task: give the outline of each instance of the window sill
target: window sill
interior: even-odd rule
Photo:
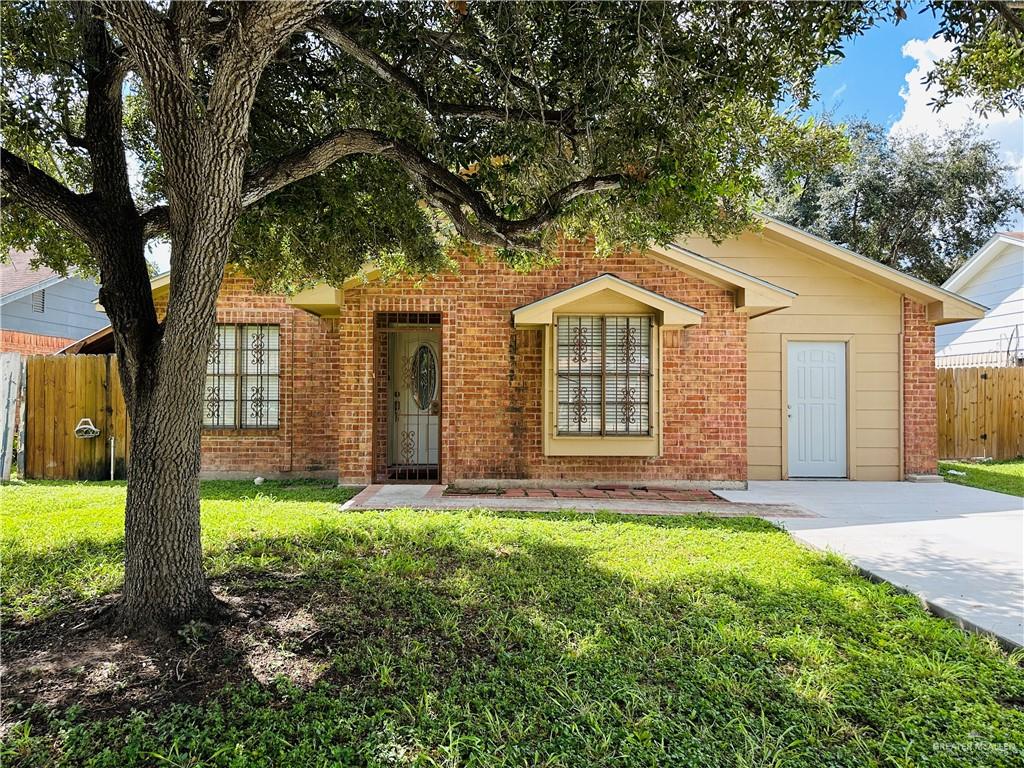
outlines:
[[[280,431],[281,426],[253,427],[246,427],[242,428],[234,427],[204,427],[202,429],[202,435],[221,436],[237,436],[264,435],[270,433],[276,433]]]
[[[655,457],[660,455],[658,435],[640,437],[604,436],[571,437],[567,436],[550,436],[545,440],[544,453],[548,456],[612,456],[635,457]]]

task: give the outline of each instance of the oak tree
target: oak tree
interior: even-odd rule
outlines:
[[[750,223],[764,165],[781,162],[798,171],[842,151],[834,131],[777,112],[778,104],[807,105],[816,68],[840,53],[842,40],[895,13],[886,3],[478,2],[183,1],[103,0],[68,2],[20,1],[0,5],[4,79],[2,113],[3,246],[33,247],[40,260],[59,269],[85,264],[101,275],[101,300],[111,322],[132,431],[125,525],[125,580],[116,618],[125,629],[174,624],[217,610],[202,569],[198,482],[203,382],[218,290],[227,264],[235,261],[263,282],[287,288],[319,280],[337,282],[370,260],[404,270],[437,270],[450,248],[471,243],[521,266],[546,257],[558,232],[595,237],[599,247],[662,240],[687,230],[722,237]],[[145,259],[146,244],[161,237],[170,241],[170,293],[164,320],[155,311]]]
[[[891,266],[936,284],[941,284],[998,230],[1012,227],[1024,213],[1024,189],[1012,183],[1012,168],[1001,159],[998,144],[979,138],[974,128],[948,129],[937,140],[923,135],[888,135],[883,126],[861,121],[848,126],[852,157],[812,171],[794,180],[790,168],[776,165],[768,170],[768,211],[781,219]]]

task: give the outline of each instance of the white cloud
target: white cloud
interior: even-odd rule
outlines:
[[[951,43],[942,39],[933,38],[928,40],[912,39],[903,46],[902,54],[916,62],[914,67],[906,76],[906,86],[899,91],[904,103],[903,113],[890,128],[890,136],[917,132],[938,138],[946,128],[957,128],[973,123],[977,126],[980,137],[999,143],[1003,160],[1015,169],[1012,174],[1016,184],[1024,184],[1024,117],[1019,113],[998,114],[994,112],[983,118],[972,110],[971,99],[955,98],[937,113],[930,104],[935,92],[926,89],[922,79],[934,68],[934,62],[950,54],[953,48]]]

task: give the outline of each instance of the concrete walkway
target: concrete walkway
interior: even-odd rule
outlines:
[[[722,500],[680,501],[665,499],[639,499],[631,500],[615,498],[594,499],[547,496],[444,496],[444,485],[395,484],[391,485],[370,485],[342,506],[346,510],[376,510],[410,508],[442,510],[479,509],[514,511],[568,511],[587,512],[610,511],[623,514],[688,515],[703,513],[721,516],[756,516],[783,519],[812,516],[813,512],[785,503],[766,505]]]
[[[794,505],[815,512],[815,517],[778,520],[797,540],[816,548],[837,551],[866,572],[920,596],[934,612],[957,620],[963,626],[997,635],[1005,645],[1024,646],[1024,502],[1021,498],[953,484],[792,481],[784,482],[751,482],[747,491],[719,491],[720,495],[737,503]]]

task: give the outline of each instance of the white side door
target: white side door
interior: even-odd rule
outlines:
[[[788,342],[787,372],[788,386],[787,418],[788,476],[795,477],[843,478],[847,476],[847,438],[846,345],[842,342],[795,342]]]

